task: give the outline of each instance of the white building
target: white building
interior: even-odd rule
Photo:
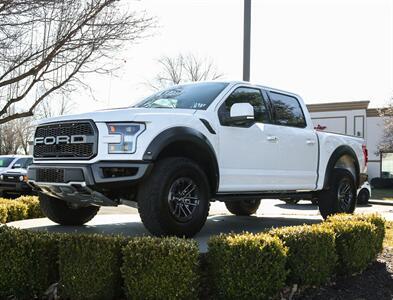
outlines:
[[[393,153],[378,153],[377,147],[382,138],[383,132],[383,119],[379,116],[378,109],[372,108],[368,108],[369,101],[354,101],[351,102],[311,104],[307,105],[311,115],[315,128],[329,132],[358,136],[364,138],[368,149],[369,157],[368,170],[369,180],[375,177],[393,177]]]

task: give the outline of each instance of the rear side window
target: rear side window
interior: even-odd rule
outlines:
[[[302,128],[306,127],[306,123],[304,115],[302,109],[298,100],[294,97],[280,93],[270,92],[269,94],[273,107],[276,124],[287,126],[298,127]]]

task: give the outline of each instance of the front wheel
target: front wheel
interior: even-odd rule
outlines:
[[[352,175],[348,170],[342,169],[334,169],[331,175],[330,182],[330,188],[321,192],[318,200],[319,210],[323,218],[326,219],[328,216],[339,213],[353,213],[355,209],[356,203],[356,190],[355,183],[354,179]]]
[[[80,207],[74,208],[64,201],[44,194],[39,195],[40,206],[43,213],[52,221],[61,225],[83,225],[89,221],[97,214],[99,210],[99,206],[92,206]]]
[[[196,163],[189,159],[180,157],[174,157],[172,158],[167,158],[157,162],[151,175],[141,185],[138,192],[138,208],[141,219],[146,228],[154,235],[159,236],[175,235],[181,237],[191,237],[198,233],[203,226],[207,218],[210,204],[210,189],[206,174]]]
[[[225,202],[226,208],[233,214],[239,216],[249,216],[256,213],[260,205],[260,200],[258,199],[254,199],[252,200],[232,201]]]

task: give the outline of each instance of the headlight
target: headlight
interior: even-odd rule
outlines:
[[[2,175],[0,175],[0,180],[3,180],[4,178],[4,176]]]
[[[108,143],[108,153],[113,154],[130,154],[136,152],[136,145],[137,137],[145,130],[145,125],[140,123],[107,123],[108,133],[111,135],[120,135],[120,143]]]
[[[20,181],[23,182],[27,182],[28,180],[28,179],[27,175],[21,175],[19,178]]]

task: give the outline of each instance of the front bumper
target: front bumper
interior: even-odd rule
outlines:
[[[91,164],[51,164],[35,163],[28,168],[28,173],[29,183],[35,190],[66,201],[77,204],[108,206],[115,206],[118,204],[113,200],[104,195],[110,193],[112,194],[127,188],[137,183],[150,172],[153,164],[146,162],[120,162],[99,162]],[[123,173],[119,173],[120,169]]]
[[[24,194],[29,194],[32,192],[32,188],[25,182],[12,182],[0,181],[0,193],[7,192],[7,193]]]

